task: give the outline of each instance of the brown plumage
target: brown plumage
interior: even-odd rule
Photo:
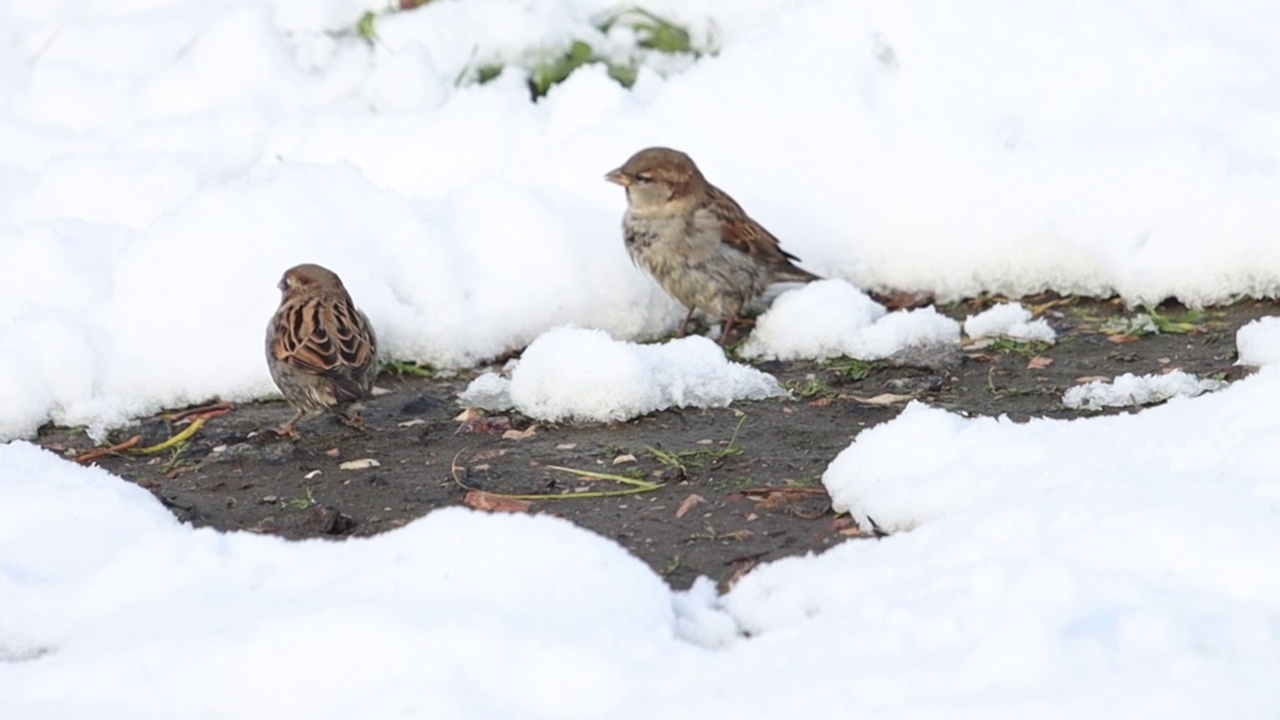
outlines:
[[[298,412],[279,429],[279,433],[297,437],[296,424],[305,417],[330,412],[338,414],[348,424],[361,428],[360,402],[369,397],[377,370],[375,333],[366,316],[357,309],[338,276],[327,269],[313,264],[302,264],[286,270],[279,284],[282,295],[281,304],[268,326],[266,337],[266,356],[271,376],[286,399]]]
[[[695,310],[700,310],[725,322],[719,342],[725,344],[746,303],[760,295],[774,282],[808,282],[819,278],[793,264],[799,259],[781,249],[779,241],[744,211],[730,196],[708,182],[686,153],[658,147],[641,150],[604,178],[625,187],[629,205],[623,219],[624,241],[634,262],[653,276],[666,292],[690,309],[676,334],[683,336]]]

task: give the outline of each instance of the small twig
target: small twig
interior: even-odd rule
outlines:
[[[234,404],[227,402],[217,402],[171,413],[167,413],[160,416],[164,420],[175,422],[195,416],[207,419],[224,415],[234,410]]]
[[[520,494],[500,493],[471,486],[464,481],[459,472],[466,469],[458,463],[458,459],[465,450],[460,450],[451,461],[450,474],[455,484],[469,492],[482,492],[505,499],[534,501],[617,497],[654,491],[663,488],[663,484],[629,478],[624,476],[552,465],[542,466],[549,469],[570,473],[587,480],[606,480],[632,486],[624,490],[567,493],[560,494],[544,493]]]
[[[119,444],[110,447],[102,448],[97,448],[77,456],[74,460],[78,463],[85,464],[109,455],[117,455],[140,444],[142,437],[141,435],[136,435]]]
[[[811,495],[826,494],[827,491],[823,488],[811,487],[775,487],[761,486],[757,487],[748,488],[738,491],[742,494],[769,494],[773,493],[796,494]]]
[[[161,452],[177,445],[189,439],[196,434],[204,424],[204,418],[195,418],[190,425],[181,432],[158,444],[144,448],[141,448],[135,451],[141,454],[155,454]]]

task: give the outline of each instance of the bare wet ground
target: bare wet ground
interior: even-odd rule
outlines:
[[[323,419],[303,424],[300,443],[277,437],[270,430],[292,414],[282,401],[163,414],[112,434],[112,444],[139,438],[132,447],[91,461],[150,490],[181,519],[196,525],[298,538],[368,536],[401,526],[441,506],[464,505],[497,511],[554,514],[620,542],[679,588],[705,574],[725,586],[760,562],[824,549],[851,538],[874,538],[875,528],[858,528],[847,515],[834,515],[819,478],[831,460],[863,430],[894,418],[909,398],[971,415],[1007,415],[1014,419],[1092,415],[1063,407],[1062,392],[1088,378],[1177,370],[1234,380],[1243,374],[1235,362],[1235,330],[1256,317],[1280,313],[1278,303],[1247,301],[1198,313],[1171,304],[1151,311],[1129,309],[1119,302],[1048,296],[1025,298],[1060,334],[1055,346],[1001,342],[967,346],[951,365],[926,367],[848,361],[758,364],[792,389],[793,398],[738,403],[731,408],[674,410],[610,425],[546,425],[515,414],[460,419],[455,397],[482,368],[447,379],[387,371],[377,384],[390,391],[369,403],[366,434]],[[73,457],[94,447],[80,429],[46,427],[37,442]],[[939,308],[960,320],[992,304],[987,298]],[[150,455],[136,452],[188,430],[196,417],[200,424],[192,436]]]

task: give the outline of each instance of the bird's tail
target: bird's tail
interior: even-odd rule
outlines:
[[[810,282],[825,279],[821,277],[797,267],[789,264],[776,269],[774,276],[774,282]]]

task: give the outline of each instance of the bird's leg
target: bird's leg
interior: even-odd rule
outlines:
[[[729,332],[733,330],[733,322],[734,318],[731,314],[728,320],[724,320],[724,330],[720,330],[720,347],[729,347]]]
[[[296,439],[300,439],[300,436],[296,429],[296,425],[305,415],[305,411],[299,410],[291,419],[277,429],[276,433],[281,436],[287,436]]]
[[[691,308],[678,328],[675,335],[676,338],[681,338],[685,336],[687,332],[688,326],[691,321],[696,310],[696,308]]]
[[[719,339],[719,344],[723,347],[727,347],[731,333],[736,323],[747,323],[748,321],[741,319],[740,315],[746,302],[738,304],[734,311],[725,319],[725,323]]]

